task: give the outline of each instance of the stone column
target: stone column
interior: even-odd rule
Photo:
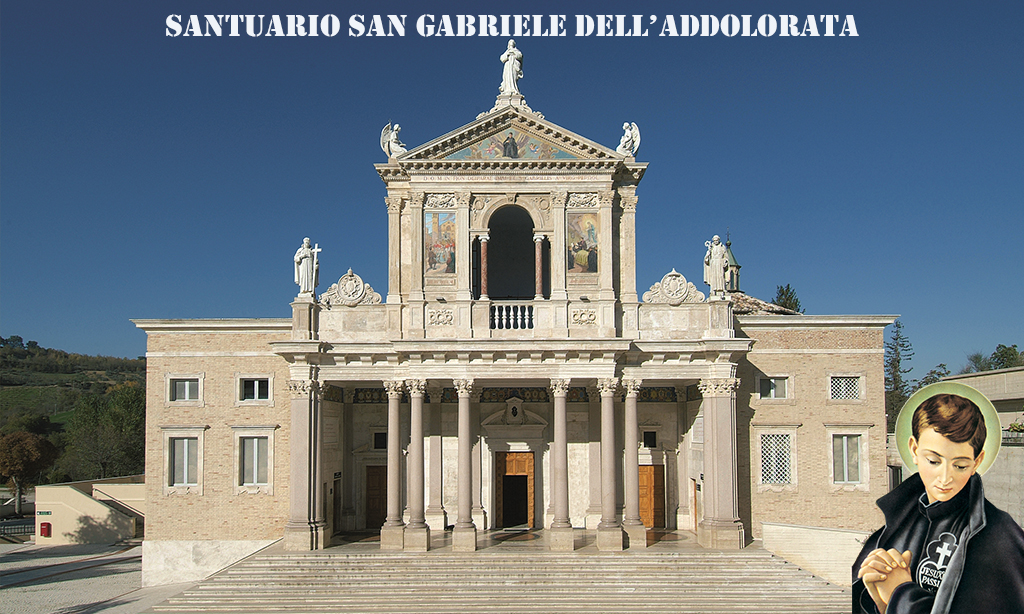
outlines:
[[[535,243],[535,295],[534,300],[538,301],[543,300],[543,273],[542,250],[543,242],[545,238],[543,234],[534,234],[533,239]]]
[[[589,487],[589,502],[586,514],[586,529],[595,531],[601,516],[601,415],[600,393],[597,385],[590,385],[586,388],[588,400],[588,465]]]
[[[624,498],[624,508],[623,529],[627,536],[629,549],[647,548],[647,531],[640,518],[639,501],[639,449],[639,436],[637,406],[637,398],[642,383],[641,379],[623,379],[623,386],[626,390],[624,430],[624,474],[623,478]]]
[[[549,548],[554,551],[572,551],[574,547],[574,533],[569,517],[568,471],[567,448],[567,395],[570,379],[551,379],[550,384],[554,408],[553,424],[554,438],[552,450],[552,494],[554,516],[548,531]]]
[[[382,550],[402,550],[404,546],[404,536],[405,524],[402,517],[401,494],[401,456],[400,404],[404,383],[400,380],[383,382],[388,398],[387,463],[387,513],[385,523],[381,529],[380,546]]]
[[[427,391],[429,398],[429,459],[427,472],[429,476],[428,504],[425,513],[425,520],[427,524],[443,531],[447,526],[447,515],[443,503],[443,475],[442,416],[441,401],[443,390],[442,386],[428,384]]]
[[[470,397],[473,387],[473,380],[469,379],[454,380],[458,396],[458,518],[453,531],[452,548],[455,552],[476,551],[476,528],[472,516],[472,433],[470,417]]]
[[[346,531],[354,531],[356,527],[355,503],[355,471],[352,457],[353,441],[354,388],[350,385],[344,389],[344,402],[342,418],[342,433],[341,458],[343,481],[342,487],[343,493],[342,528]]]
[[[405,382],[410,395],[410,440],[408,458],[408,495],[410,515],[410,523],[406,526],[404,547],[405,551],[425,552],[430,549],[430,529],[425,520],[424,473],[423,397],[426,384],[425,380],[412,379]]]
[[[618,378],[599,379],[598,384],[601,397],[601,455],[602,515],[597,532],[597,546],[600,551],[621,551],[624,545],[623,533],[617,517],[616,492],[616,481],[617,460],[615,440],[616,436],[614,413],[614,395],[618,387]]]
[[[291,460],[289,518],[284,529],[284,546],[286,550],[315,550],[325,548],[329,543],[330,535],[323,516],[323,494],[321,476],[322,425],[319,382],[312,380],[293,380],[288,383],[291,400],[291,428],[292,438],[290,454]]]
[[[479,236],[480,244],[480,254],[481,258],[480,265],[480,284],[481,300],[489,300],[488,293],[488,285],[487,281],[488,275],[488,267],[487,246],[489,239],[489,234],[483,234]]]
[[[735,378],[707,378],[700,380],[698,385],[703,396],[702,407],[704,415],[704,518],[698,525],[698,541],[701,546],[718,549],[739,549],[745,546],[744,527],[738,515],[738,493],[736,431],[736,392],[740,381]]]
[[[480,435],[481,411],[480,403],[482,394],[482,387],[475,387],[470,396],[470,436],[472,444],[471,449],[472,491],[472,516],[475,526],[486,529],[488,525],[487,520],[487,513],[483,503],[484,488],[482,468],[483,462],[482,455],[483,443]]]

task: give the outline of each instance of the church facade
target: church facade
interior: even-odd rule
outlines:
[[[305,241],[294,256],[298,289],[290,319],[135,320],[148,336],[145,585],[199,578],[280,539],[295,551],[325,548],[342,532],[379,531],[381,549],[426,551],[437,534],[450,529],[452,549],[472,557],[480,531],[513,527],[542,530],[552,550],[573,550],[573,527],[595,529],[600,550],[644,548],[652,527],[694,531],[701,546],[733,550],[760,536],[760,522],[871,531],[881,520],[873,501],[887,491],[882,333],[894,316],[807,316],[764,303],[739,291],[739,267],[727,242],[708,241],[705,263],[679,263],[706,274],[708,295],[673,269],[640,295],[635,274],[635,216],[644,212],[637,191],[648,165],[635,159],[640,131],[629,123],[617,150],[564,129],[528,108],[511,75],[493,109],[454,131],[407,151],[390,125],[381,136],[387,162],[374,165],[385,186],[389,274],[383,294],[350,270],[317,294],[317,277],[330,268],[329,252]]]

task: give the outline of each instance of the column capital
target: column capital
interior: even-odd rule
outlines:
[[[352,404],[354,401],[355,392],[355,388],[351,386],[346,386],[344,389],[344,402],[347,404]]]
[[[489,233],[483,233],[479,235],[478,234],[478,239],[483,243],[485,243],[489,241],[490,237],[489,238]]]
[[[423,396],[426,388],[427,381],[424,379],[405,379],[405,385],[409,392],[410,396]]]
[[[551,379],[549,384],[553,397],[566,397],[570,384],[571,379],[565,378],[567,379]]]
[[[453,383],[459,396],[469,396],[473,393],[474,385],[474,379],[454,379]]]
[[[386,393],[389,398],[400,398],[403,392],[406,383],[402,380],[385,380],[383,383]]]
[[[308,398],[309,396],[318,394],[320,391],[320,383],[315,380],[289,380],[288,387],[292,399],[297,399]]]
[[[613,396],[619,387],[619,378],[603,378],[605,379],[598,379],[597,386],[600,392],[601,396]]]
[[[607,206],[609,207],[613,204],[615,196],[615,190],[599,190],[598,193],[598,199],[600,206]]]
[[[739,386],[740,382],[739,378],[703,378],[698,383],[698,388],[703,396],[730,396],[734,395]]]
[[[403,198],[399,196],[389,196],[385,198],[385,202],[389,213],[400,213],[403,208]]]
[[[643,380],[639,378],[622,378],[622,385],[626,392],[626,397],[634,397],[638,396]]]
[[[535,233],[533,236],[533,241],[536,243],[540,243],[544,241],[546,237],[544,234],[540,233]]]
[[[422,191],[414,191],[409,193],[409,202],[410,206],[418,207],[422,207],[425,197],[425,193]]]
[[[427,380],[426,391],[431,403],[440,403],[444,389],[442,385]]]
[[[564,207],[568,198],[568,191],[564,190],[557,190],[551,192],[552,206],[557,207]]]

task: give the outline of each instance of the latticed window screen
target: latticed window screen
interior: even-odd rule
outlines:
[[[832,376],[830,384],[830,398],[834,400],[852,400],[859,399],[859,376]]]
[[[790,434],[761,434],[761,484],[791,484],[791,455],[792,443]]]

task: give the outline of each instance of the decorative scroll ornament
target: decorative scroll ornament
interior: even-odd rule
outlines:
[[[427,383],[425,379],[407,379],[405,384],[411,396],[422,396],[425,391]]]
[[[383,383],[388,398],[400,398],[405,388],[405,382],[402,380],[385,380]]]
[[[625,389],[627,396],[637,396],[641,389],[642,379],[636,378],[624,378],[622,381],[622,387]]]
[[[595,193],[569,193],[566,205],[567,208],[596,208],[598,205],[598,195]]]
[[[457,206],[457,198],[455,193],[442,193],[440,194],[427,194],[424,208],[429,209],[456,208]]]
[[[441,309],[439,310],[428,310],[428,325],[435,326],[454,326],[454,311],[451,309]]]
[[[471,395],[474,387],[474,380],[470,379],[453,379],[453,384],[459,395]]]
[[[347,273],[341,277],[337,283],[332,285],[328,290],[320,296],[320,301],[323,306],[329,309],[336,305],[351,307],[361,304],[380,304],[382,300],[380,294],[374,291],[370,285],[363,282],[361,278],[349,269]]]
[[[597,381],[597,386],[602,396],[607,396],[614,395],[619,386],[619,378],[604,378]]]
[[[646,303],[665,303],[675,306],[685,303],[705,303],[705,295],[697,289],[692,282],[688,282],[683,275],[673,270],[664,276],[661,281],[652,285],[649,291],[644,293],[642,299]]]
[[[572,309],[570,319],[572,325],[581,326],[597,326],[597,311],[594,309]]]

